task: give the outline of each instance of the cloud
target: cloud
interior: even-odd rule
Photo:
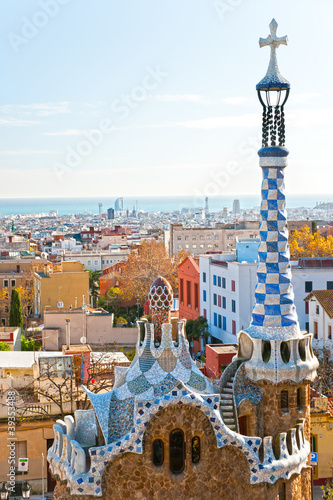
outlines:
[[[43,132],[42,135],[49,136],[79,136],[83,134],[85,130],[77,129],[66,129],[68,130],[49,132]],[[94,132],[94,130],[91,130],[91,132]]]
[[[193,120],[174,122],[167,122],[159,124],[149,124],[140,126],[137,128],[158,128],[177,127],[199,129],[215,129],[229,127],[240,127],[253,128],[258,127],[258,122],[260,119],[260,115],[253,113],[251,114],[247,114],[236,116],[222,116],[199,119]]]
[[[295,93],[297,94],[292,94],[292,99],[293,103],[300,104],[308,103],[308,101],[320,96],[322,94],[318,93]]]
[[[224,98],[223,97],[222,102],[233,105],[241,105],[249,102],[250,100],[250,99],[244,96],[236,96],[234,97],[230,97]]]
[[[12,126],[21,127],[38,124],[40,123],[38,121],[30,120],[26,120],[15,118],[0,118],[0,126]]]
[[[43,116],[48,116],[68,113],[70,110],[70,103],[66,101],[60,102],[33,103],[29,104],[13,104],[5,105],[0,108],[3,114],[16,115],[26,115]]]
[[[187,102],[203,104],[207,104],[211,103],[211,99],[208,97],[203,95],[193,94],[164,94],[162,95],[155,95],[150,97],[151,100],[159,102],[174,103],[183,103]]]

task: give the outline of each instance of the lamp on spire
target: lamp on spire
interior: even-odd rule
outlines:
[[[262,139],[262,147],[277,146],[277,134],[278,136],[278,146],[284,146],[285,142],[285,133],[284,106],[288,98],[290,90],[290,83],[281,75],[277,61],[276,49],[282,44],[287,46],[288,40],[287,36],[279,37],[276,34],[278,25],[274,18],[270,24],[270,33],[265,39],[260,37],[259,42],[260,47],[269,46],[271,50],[270,60],[267,72],[265,76],[256,86],[259,100],[263,108]]]

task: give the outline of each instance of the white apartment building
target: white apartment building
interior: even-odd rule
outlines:
[[[244,252],[240,252],[243,257],[241,262],[237,262],[235,254],[200,255],[200,288],[201,292],[200,303],[200,314],[207,318],[211,334],[217,341],[226,343],[235,342],[235,336],[242,328],[246,328],[250,325],[252,310],[254,303],[254,293],[256,282],[256,262],[244,260]],[[325,290],[333,288],[333,259],[322,259],[301,259],[297,262],[292,263],[292,281],[295,297],[295,303],[301,329],[311,331],[313,327],[309,319],[309,312],[307,304],[303,299],[313,290]],[[327,267],[320,267],[323,260],[327,263]]]
[[[170,224],[170,233],[165,237],[165,241],[169,241],[169,254],[172,255],[179,253],[182,249],[190,253],[194,256],[213,251],[230,252],[236,248],[236,238],[257,238],[259,235],[259,221],[255,221],[243,222],[235,225],[229,224],[222,224],[218,223],[213,227],[184,227],[180,224]]]
[[[122,249],[118,249],[106,250],[96,250],[68,251],[64,251],[58,254],[62,261],[76,261],[85,265],[85,269],[93,271],[101,271],[116,264],[127,260],[131,250],[126,249]]]
[[[329,348],[332,352],[333,346],[332,334],[333,330],[333,290],[332,288],[328,290],[313,290],[306,298],[305,304],[308,304],[309,318],[309,323],[311,331],[313,334],[313,339],[312,343],[313,347],[320,349]]]

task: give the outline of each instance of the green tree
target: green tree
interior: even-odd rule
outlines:
[[[33,351],[34,349],[34,340],[32,339],[26,339],[22,333],[21,335],[21,351]]]
[[[11,295],[10,311],[9,318],[9,326],[16,327],[20,327],[22,331],[23,323],[23,319],[21,303],[20,297],[18,291],[15,289],[13,289]]]
[[[188,320],[186,324],[186,333],[189,340],[202,338],[206,341],[209,335],[208,324],[207,319],[202,316],[200,316],[195,320]]]
[[[97,307],[97,301],[99,293],[99,277],[101,276],[101,272],[99,271],[89,271],[89,285],[91,294],[93,298],[93,307]]]
[[[0,351],[10,351],[11,349],[9,345],[3,342],[0,342]]]
[[[312,234],[317,232],[317,225],[316,221],[312,221],[311,224],[311,230]]]

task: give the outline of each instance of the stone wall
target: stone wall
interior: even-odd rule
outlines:
[[[280,432],[285,432],[294,427],[298,419],[305,418],[305,424],[304,431],[305,437],[309,442],[310,436],[310,414],[309,407],[310,403],[309,394],[309,385],[305,383],[296,385],[290,382],[273,385],[265,381],[258,381],[256,384],[264,390],[262,402],[263,413],[260,418],[263,419],[254,425],[254,429],[259,430],[258,436],[262,437],[271,435],[274,439]],[[289,403],[287,412],[281,411],[281,391],[287,390]],[[297,405],[297,390],[299,387],[302,391],[302,397],[301,399],[302,407],[301,411]],[[258,412],[253,414],[258,416]]]
[[[120,456],[108,465],[104,472],[102,480],[103,500],[121,500],[125,499],[144,500],[150,499],[191,500],[200,500],[211,496],[215,498],[221,497],[225,500],[252,500],[256,499],[277,500],[279,492],[281,481],[273,485],[264,484],[256,486],[250,485],[248,461],[240,451],[230,446],[220,449],[216,449],[216,440],[210,423],[206,416],[197,408],[183,407],[171,407],[160,412],[152,419],[147,427],[144,444],[144,453],[140,455],[128,453]],[[186,454],[185,469],[181,474],[175,475],[170,472],[169,459],[169,433],[177,427],[184,431],[186,446]],[[301,476],[295,476],[285,485],[288,500],[310,500],[310,480],[309,471],[304,470]],[[164,463],[160,466],[153,465],[152,442],[158,438],[162,439],[164,443]],[[197,464],[193,464],[191,458],[191,441],[194,436],[199,436],[201,441],[201,461]],[[66,490],[65,485],[58,483],[54,495],[55,500],[69,500],[70,496]],[[79,500],[88,500],[88,497],[75,497]]]

